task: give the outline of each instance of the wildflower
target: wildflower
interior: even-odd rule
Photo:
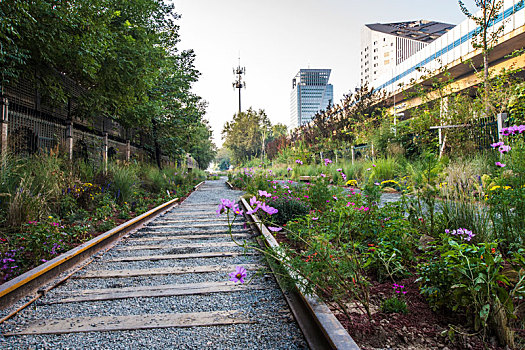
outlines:
[[[498,162],[495,163],[496,166],[500,167],[504,167],[507,165],[505,164],[504,164],[498,161]]]
[[[245,268],[241,266],[237,266],[235,271],[230,273],[229,275],[230,277],[230,281],[244,283],[244,279],[247,275],[246,270]]]
[[[304,198],[308,199],[310,197],[308,195],[304,195]]]
[[[298,158],[295,162],[298,164],[302,165],[304,163],[300,160]]]
[[[325,166],[327,166],[327,165],[332,163],[333,162],[329,159],[324,159]]]
[[[372,164],[372,167],[376,167],[376,165],[374,164]]]
[[[339,168],[335,170],[338,172],[342,172],[343,171],[342,168]]]
[[[48,216],[49,219],[53,219],[53,217],[52,216]]]
[[[320,218],[316,217],[312,217],[313,222],[314,221],[316,221]]]
[[[268,229],[273,232],[278,232],[282,230],[282,228],[280,227],[273,227],[269,226]]]
[[[351,206],[355,206],[355,203],[353,202],[349,202],[345,205],[348,207]]]
[[[288,167],[287,170],[289,172],[293,170],[291,167]]]
[[[324,178],[327,176],[323,173],[321,173],[320,176]]]
[[[352,179],[350,180],[348,180],[346,184],[346,185],[351,186],[357,186],[358,184],[356,180]]]
[[[262,203],[261,208],[264,211],[268,214],[271,215],[276,214],[278,211],[278,209],[272,207],[267,205],[266,203]]]
[[[501,145],[498,149],[501,154],[508,153],[511,149],[511,147],[507,145]]]
[[[494,254],[495,254],[496,250],[495,248],[491,248],[491,253]]]
[[[380,186],[380,183],[378,182],[374,182],[374,185],[379,186]]]
[[[370,171],[371,169],[372,168],[367,168],[366,171]]]
[[[221,203],[220,203],[218,208],[216,211],[217,215],[219,215],[223,213],[229,209],[233,209],[234,208],[234,204],[231,200],[227,199],[221,199]]]
[[[259,190],[258,192],[260,196],[267,197],[271,197],[271,194],[270,194],[265,191]]]
[[[499,141],[501,142],[494,143],[490,145],[491,147],[496,148],[500,146],[504,145],[504,142]]]
[[[473,232],[464,228],[459,228],[456,230],[451,231],[447,229],[446,228],[445,233],[461,237],[463,240],[467,241],[471,241],[471,240],[475,235]]]

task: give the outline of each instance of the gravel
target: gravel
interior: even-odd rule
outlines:
[[[241,291],[167,297],[139,298],[76,303],[50,304],[45,303],[75,294],[76,290],[228,281],[228,272],[221,272],[117,278],[70,279],[63,285],[51,291],[37,302],[0,326],[2,333],[22,328],[33,321],[107,315],[120,316],[171,313],[180,313],[228,310],[239,310],[254,323],[247,324],[125,331],[73,333],[58,335],[37,335],[0,337],[0,349],[213,349],[306,349],[307,345],[274,278],[264,269],[249,283],[266,288],[261,290],[249,289]],[[137,238],[175,235],[228,233],[227,227],[190,227],[194,225],[205,225],[219,222],[215,210],[221,198],[236,200],[243,192],[230,190],[223,180],[206,182],[180,205],[121,242],[116,247],[122,247],[138,245],[179,245],[212,242],[231,242],[230,237],[214,237],[207,239],[183,239],[159,241],[133,241]],[[203,247],[180,250],[166,249],[144,250],[110,250],[91,263],[85,270],[141,269],[184,266],[266,264],[262,254],[230,257],[175,259],[151,261],[109,262],[113,258],[135,256],[224,251],[243,252],[240,246],[226,247]],[[193,220],[193,222],[169,223],[170,227],[156,227],[164,220]],[[252,233],[240,226],[233,231],[241,233]],[[249,269],[248,279],[257,272]],[[198,207],[204,207],[206,211],[199,211]],[[82,270],[77,274],[81,275],[86,272]]]

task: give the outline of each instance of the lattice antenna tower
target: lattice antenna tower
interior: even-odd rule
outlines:
[[[237,68],[233,68],[233,73],[236,78],[232,85],[234,89],[238,89],[239,97],[239,113],[241,113],[241,90],[242,88],[246,88],[246,82],[244,82],[242,77],[246,72],[246,68],[240,66],[240,57],[239,59],[239,64]]]

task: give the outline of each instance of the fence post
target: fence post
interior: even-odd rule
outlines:
[[[351,147],[351,155],[352,165],[354,164],[355,158],[355,148],[353,144]]]
[[[103,152],[102,156],[103,160],[103,171],[105,175],[107,173],[108,163],[108,132],[104,133],[103,142]]]
[[[498,114],[497,115],[497,119],[498,137],[498,141],[502,141],[503,140],[503,136],[501,132],[502,128],[503,130],[504,121],[507,117],[507,114],[505,113],[500,113]]]
[[[66,130],[66,144],[68,155],[69,160],[71,161],[73,158],[73,122],[70,122],[67,127]]]
[[[375,144],[371,143],[371,151],[372,161],[375,157],[374,152],[374,145]]]
[[[131,153],[131,149],[130,140],[127,140],[126,145],[126,158],[125,158],[128,162],[130,161]]]
[[[1,151],[2,156],[7,153],[8,143],[8,117],[9,103],[7,97],[0,95],[0,112],[1,134],[0,139]]]

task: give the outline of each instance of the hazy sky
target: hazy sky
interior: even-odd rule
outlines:
[[[231,87],[234,80],[233,67],[238,65],[239,53],[242,66],[246,67],[245,79],[247,87],[242,92],[242,108],[264,109],[272,122],[288,124],[292,79],[301,68],[332,68],[330,80],[334,87],[334,101],[338,102],[358,85],[360,69],[359,57],[361,28],[364,24],[396,22],[423,19],[459,24],[465,18],[460,10],[457,0],[370,0],[366,1],[350,0],[173,0],[176,12],[183,16],[179,21],[182,49],[194,49],[196,56],[196,67],[202,74],[193,90],[209,103],[206,116],[214,131],[214,141],[219,147],[222,143],[220,132],[225,122],[231,120],[238,109],[238,92]],[[466,5],[472,9],[474,0],[465,0]]]

